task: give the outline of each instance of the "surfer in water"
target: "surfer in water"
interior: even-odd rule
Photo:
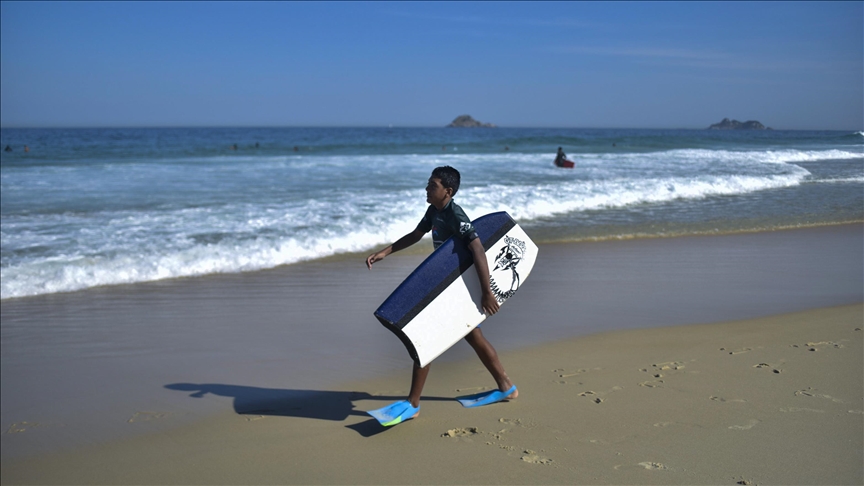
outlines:
[[[567,157],[562,148],[563,147],[558,147],[558,148],[555,160],[555,165],[560,167],[564,165],[563,161],[567,160]]]
[[[460,174],[455,168],[444,166],[433,170],[426,187],[427,201],[430,205],[416,228],[389,246],[368,256],[366,262],[368,269],[372,270],[372,265],[394,252],[402,250],[420,241],[427,232],[432,231],[433,247],[437,248],[452,236],[461,239],[472,253],[475,268],[481,284],[481,304],[483,312],[490,316],[498,312],[499,304],[490,286],[490,275],[484,248],[470,220],[461,208],[453,200],[460,184]],[[498,390],[486,394],[477,404],[482,405],[518,397],[518,391],[501,364],[496,351],[478,326],[465,337],[496,382]],[[379,419],[383,425],[393,425],[419,415],[420,399],[430,366],[420,367],[414,363],[411,386],[408,398],[405,402],[397,402],[380,410],[394,419],[386,422]]]

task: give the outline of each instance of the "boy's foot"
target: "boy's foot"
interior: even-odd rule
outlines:
[[[457,398],[457,399],[464,407],[469,408],[477,407],[515,398],[518,396],[518,390],[514,384],[511,388],[505,391],[495,390]]]
[[[394,402],[394,403],[376,410],[366,412],[376,419],[383,426],[390,426],[418,417],[419,413],[420,407],[414,407],[406,400]]]

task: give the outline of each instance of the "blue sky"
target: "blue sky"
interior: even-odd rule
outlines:
[[[864,129],[864,2],[643,2],[488,2],[260,3],[210,2],[1,2],[0,9],[0,123],[4,126],[444,126],[461,113],[506,127],[703,128],[724,118],[755,119],[777,129]]]

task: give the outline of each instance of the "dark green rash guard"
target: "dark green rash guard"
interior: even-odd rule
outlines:
[[[425,234],[431,230],[433,239],[434,248],[436,249],[449,238],[454,235],[461,239],[466,245],[478,237],[470,220],[460,206],[459,206],[452,200],[439,212],[434,205],[430,205],[417,228]]]

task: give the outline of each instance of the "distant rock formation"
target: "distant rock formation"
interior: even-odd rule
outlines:
[[[496,127],[496,125],[489,123],[483,123],[478,121],[474,119],[469,115],[461,115],[455,119],[446,127],[460,127],[458,128],[467,127]]]
[[[743,123],[736,120],[729,120],[728,118],[724,118],[720,123],[712,124],[708,129],[727,130],[771,130],[771,128],[765,126],[759,122],[754,120],[743,122]]]

